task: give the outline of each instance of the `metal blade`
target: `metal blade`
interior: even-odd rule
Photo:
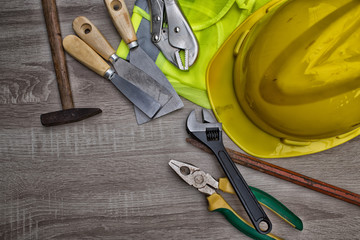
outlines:
[[[151,58],[138,46],[138,47],[130,49],[130,62],[138,68],[142,70],[156,80],[159,84],[163,86],[171,93],[172,97],[160,110],[155,116],[154,118],[160,117],[183,107],[184,105],[179,96],[168,80],[162,72],[157,66]],[[144,119],[137,119],[139,124],[145,123],[147,121]],[[139,123],[139,120],[142,121],[144,122]]]
[[[143,71],[127,61],[122,59],[123,58],[118,58],[113,64],[116,71],[119,76],[129,81],[133,84],[138,87],[159,102],[162,106],[169,101],[172,96],[170,92],[163,86],[161,85],[149,75]]]
[[[113,65],[118,75],[128,80],[138,87],[143,90],[156,100],[163,106],[172,98],[172,94],[165,87],[160,84],[149,75],[143,71],[127,61],[119,58],[113,63]],[[135,114],[137,122],[139,125],[150,121],[153,118],[150,118],[135,106]],[[157,117],[158,113],[154,116]]]
[[[113,73],[109,78],[109,79],[117,88],[125,96],[137,107],[150,118],[154,117],[156,113],[160,110],[161,106],[161,104],[149,95],[136,86],[130,82],[121,77],[115,73]]]

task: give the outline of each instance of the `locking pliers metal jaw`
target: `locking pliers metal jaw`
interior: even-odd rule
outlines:
[[[198,43],[194,34],[193,33],[191,28],[186,19],[182,13],[175,0],[148,0],[151,14],[151,29],[152,41],[161,51],[168,60],[177,67],[182,70],[187,70],[193,65],[197,58],[199,49]],[[182,58],[180,53],[184,51],[184,61]]]

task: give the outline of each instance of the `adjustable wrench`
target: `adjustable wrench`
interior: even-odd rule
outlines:
[[[194,109],[187,118],[186,126],[187,132],[195,138],[203,143],[212,150],[229,180],[246,211],[252,223],[257,231],[262,234],[266,234],[271,231],[272,225],[269,219],[252,192],[237,168],[226,151],[222,141],[222,124],[217,122],[215,118],[210,113],[204,109],[202,109],[203,122],[197,122]]]

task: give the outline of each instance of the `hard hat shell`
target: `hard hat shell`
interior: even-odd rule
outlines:
[[[209,65],[207,73],[207,84],[208,94],[215,114],[220,122],[223,122],[224,130],[244,151],[259,157],[285,157],[302,155],[321,151],[343,143],[360,134],[360,5],[358,0],[273,0],[251,16],[241,25],[234,32],[218,51]]]

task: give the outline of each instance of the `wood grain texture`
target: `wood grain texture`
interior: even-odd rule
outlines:
[[[113,23],[118,31],[120,35],[126,44],[133,43],[131,42],[137,41],[137,37],[133,26],[130,19],[129,7],[127,2],[123,0],[104,0],[104,2],[108,10],[108,12],[112,19]]]
[[[221,214],[208,212],[206,197],[182,181],[168,166],[168,160],[173,159],[192,163],[217,178],[225,175],[214,157],[186,143],[185,120],[190,111],[199,107],[183,99],[185,108],[137,127],[132,105],[107,81],[94,73],[66,54],[69,74],[75,105],[79,107],[100,107],[104,113],[77,123],[44,129],[39,118],[42,113],[61,109],[61,105],[40,0],[28,1],[10,1],[0,0],[1,53],[0,58],[0,188],[0,239],[217,239],[249,239],[228,223]],[[287,239],[360,239],[360,209],[356,206],[239,165],[237,166],[248,183],[275,196],[303,220],[304,231],[297,231],[268,211],[269,217],[273,223],[273,233]],[[360,137],[346,143],[318,154],[286,159],[267,159],[266,161],[359,194]],[[112,46],[117,46],[121,39],[112,23],[103,2],[92,0],[86,1],[74,0],[70,1],[57,1],[62,36],[73,34],[72,21],[79,15],[87,16],[102,32]],[[245,212],[236,197],[224,195],[228,202],[244,217]],[[240,151],[228,138],[224,136],[225,146]],[[132,9],[134,1],[126,1],[128,8]]]
[[[87,18],[83,16],[79,16],[74,20],[72,25],[74,30],[78,36],[97,52],[100,56],[101,55],[104,59],[109,60],[112,55],[115,54],[115,50],[106,39],[96,26]]]
[[[96,53],[94,49],[93,49],[77,36],[75,35],[68,35],[64,38],[63,43],[64,49],[73,57],[83,64],[83,65],[87,67],[101,76],[105,76],[106,72],[110,69],[110,65],[107,63],[105,61],[101,56]]]

